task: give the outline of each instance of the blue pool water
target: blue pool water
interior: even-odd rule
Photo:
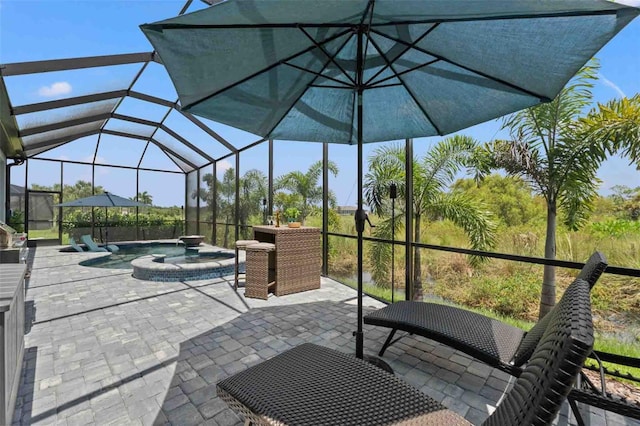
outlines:
[[[165,254],[167,258],[181,256],[190,257],[198,257],[196,252],[192,255],[186,251],[184,245],[179,245],[167,243],[148,243],[144,244],[138,244],[122,245],[118,244],[120,251],[113,253],[109,256],[95,259],[91,259],[80,262],[80,265],[100,268],[121,269],[132,269],[131,262],[134,259],[143,256],[153,254]]]

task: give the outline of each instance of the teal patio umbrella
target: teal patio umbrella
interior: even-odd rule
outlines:
[[[107,207],[149,207],[149,205],[125,198],[105,191],[104,193],[78,199],[54,205],[57,207],[105,207],[105,224],[107,224],[105,228],[105,245],[108,245],[108,223],[107,225],[108,215]]]
[[[177,90],[182,110],[268,138],[358,145],[358,199],[356,221],[358,236],[358,323],[356,335],[356,356],[363,356],[362,309],[362,236],[365,216],[362,199],[362,143],[443,135],[553,99],[568,81],[606,42],[638,15],[638,9],[601,0],[448,0],[229,0],[196,12],[141,26],[165,66]]]

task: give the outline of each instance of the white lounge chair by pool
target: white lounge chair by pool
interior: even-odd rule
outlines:
[[[80,246],[77,243],[73,237],[70,237],[69,239],[69,243],[70,245],[75,251],[80,252],[84,252],[84,249]]]
[[[82,242],[88,247],[89,251],[96,252],[105,252],[109,251],[112,252],[117,252],[120,248],[116,245],[107,245],[106,248],[97,246],[99,245],[93,240],[91,236],[87,234],[88,235],[82,235],[81,238]]]

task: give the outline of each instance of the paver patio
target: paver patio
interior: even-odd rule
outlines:
[[[323,277],[321,289],[280,297],[271,296],[268,300],[244,299],[243,290],[233,291],[233,276],[222,279],[168,283],[142,281],[131,277],[131,271],[79,266],[78,262],[105,253],[60,253],[57,247],[37,247],[30,252],[31,276],[27,283],[27,318],[23,369],[13,424],[107,425],[152,424],[195,425],[234,425],[243,423],[216,395],[215,384],[223,378],[304,342],[312,342],[351,353],[355,351],[352,333],[356,327],[356,293],[351,288]],[[509,385],[511,377],[450,348],[420,337],[407,337],[387,350],[384,357],[397,375],[474,423],[479,423],[488,416]],[[592,425],[640,425],[638,421],[593,409],[587,421]],[[386,337],[387,330],[365,326],[365,353],[375,354]],[[555,423],[562,425],[575,423],[566,404]],[[370,298],[365,298],[365,311],[384,306]]]

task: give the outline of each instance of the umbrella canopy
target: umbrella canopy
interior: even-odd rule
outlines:
[[[581,66],[638,13],[637,9],[599,0],[514,0],[458,1],[426,0],[277,0],[230,0],[197,12],[141,27],[154,46],[176,87],[183,110],[268,138],[353,144],[357,143],[356,89],[363,89],[362,142],[371,142],[446,134],[552,99]],[[357,71],[359,59],[363,68],[360,76]]]
[[[54,205],[57,207],[105,207],[105,223],[108,219],[107,207],[149,207],[149,205],[132,200],[113,194],[106,192],[100,194],[82,198]],[[105,230],[105,245],[108,245],[108,226]]]
[[[57,207],[148,207],[149,205],[106,192],[105,193],[78,199],[63,203],[54,205]]]
[[[356,334],[356,355],[362,358],[362,234],[365,216],[362,206],[362,143],[447,134],[554,98],[571,77],[610,39],[638,14],[639,9],[599,0],[559,0],[542,2],[538,0],[459,0],[455,1],[429,0],[229,0],[203,10],[141,27],[165,66],[177,90],[183,110],[272,139],[358,144],[358,211],[355,218],[358,235],[358,330]]]

